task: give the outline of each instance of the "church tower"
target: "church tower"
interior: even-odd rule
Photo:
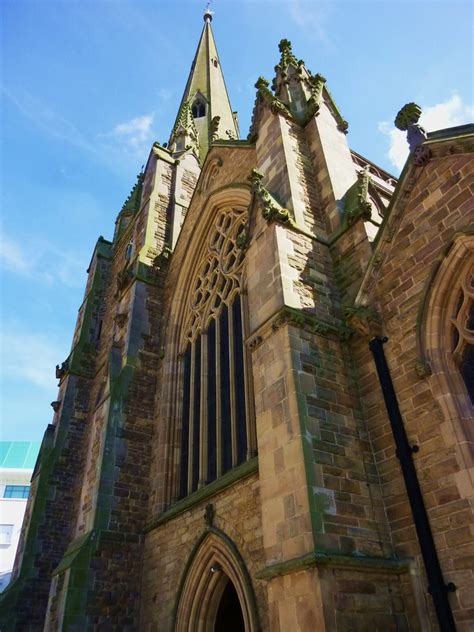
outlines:
[[[99,237],[88,269],[88,278],[69,357],[56,368],[60,389],[35,468],[13,583],[0,599],[1,630],[115,630],[175,632],[235,630],[246,632],[405,630],[467,629],[472,615],[472,567],[466,562],[472,519],[472,441],[474,282],[473,203],[467,184],[472,180],[473,126],[426,134],[418,125],[419,107],[408,103],[397,116],[397,125],[409,131],[412,151],[399,181],[348,146],[348,126],[322,74],[312,74],[284,38],[272,82],[259,77],[249,137],[242,141],[229,100],[211,26],[212,14],[206,9],[203,30],[168,145],[153,144],[145,167],[118,215],[112,242]]]

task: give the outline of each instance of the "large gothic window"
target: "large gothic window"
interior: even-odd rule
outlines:
[[[244,235],[246,220],[246,210],[237,208],[225,208],[218,213],[208,237],[191,283],[182,342],[183,368],[179,497],[185,496],[219,477],[254,454],[252,435],[250,424],[253,413],[250,404],[248,367],[244,345],[245,313],[241,292],[244,251],[238,246]]]

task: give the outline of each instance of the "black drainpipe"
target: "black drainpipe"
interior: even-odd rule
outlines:
[[[453,616],[448,597],[448,593],[457,589],[453,583],[445,584],[431,529],[415,467],[412,454],[418,451],[418,446],[410,446],[401,415],[384,351],[383,345],[389,340],[385,337],[375,337],[369,341],[369,347],[373,355],[396,446],[396,455],[399,460],[411,508],[420,547],[428,580],[428,590],[432,597],[439,625],[441,632],[451,632],[456,630]]]

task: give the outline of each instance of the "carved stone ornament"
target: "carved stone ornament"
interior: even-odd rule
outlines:
[[[117,291],[120,292],[126,288],[128,284],[132,281],[133,277],[133,271],[131,267],[126,267],[117,274]]]
[[[308,100],[308,104],[312,109],[315,114],[319,109],[322,98],[323,90],[324,86],[326,82],[326,78],[319,74],[317,74],[308,78],[308,82],[310,87],[310,96]]]
[[[427,361],[422,359],[418,359],[415,365],[415,369],[418,376],[418,377],[423,378],[430,376],[432,374],[432,370],[430,365]]]
[[[126,313],[119,313],[115,316],[114,320],[118,327],[121,328],[124,326],[128,319],[128,314]]]
[[[361,305],[356,306],[346,306],[344,309],[346,323],[360,335],[366,338],[373,338],[382,334],[382,322],[379,313],[372,307]]]
[[[209,134],[211,139],[211,142],[216,141],[219,137],[218,130],[220,122],[221,117],[219,116],[214,116],[211,121],[209,130]]]
[[[69,359],[67,359],[60,365],[56,365],[56,369],[55,373],[56,379],[57,379],[61,380],[66,374],[69,370]]]
[[[371,220],[372,207],[369,195],[369,184],[371,180],[368,167],[358,173],[356,182],[347,192],[345,196],[345,214],[348,226],[352,225],[360,218],[367,220]]]
[[[62,401],[59,400],[51,402],[51,407],[52,407],[54,412],[56,412],[59,410],[61,402]]]
[[[255,336],[248,344],[249,348],[252,350],[256,348],[263,342],[263,338],[260,336]]]
[[[204,521],[206,526],[208,527],[212,527],[213,525],[215,514],[214,504],[210,503],[206,506],[204,516]]]
[[[431,152],[430,148],[424,145],[420,145],[413,151],[413,164],[419,167],[423,166],[428,163],[431,157]]]
[[[268,222],[275,221],[288,224],[294,227],[295,223],[288,209],[281,207],[262,184],[263,175],[255,169],[253,169],[249,178],[254,192],[262,204],[262,215]]]
[[[407,131],[407,139],[411,153],[413,152],[426,140],[427,136],[426,132],[418,123],[420,117],[422,113],[421,108],[415,103],[411,102],[401,108],[396,117],[394,123],[397,128],[403,131]]]

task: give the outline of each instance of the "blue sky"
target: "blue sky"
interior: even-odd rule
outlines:
[[[49,403],[56,398],[55,365],[67,357],[92,249],[99,234],[111,238],[115,219],[153,142],[168,139],[200,33],[205,2],[193,0],[80,0],[42,1],[4,0],[0,3],[2,36],[2,133],[0,253],[1,270],[0,371],[1,419],[0,440],[39,440],[53,415]],[[393,130],[392,122],[399,108],[408,101],[416,101],[425,109],[424,124],[430,130],[473,120],[472,6],[470,2],[414,0],[341,1],[265,0],[215,0],[213,28],[233,108],[238,110],[243,138],[247,135],[255,96],[254,83],[260,74],[271,80],[278,57],[278,41],[284,37],[291,39],[296,57],[304,59],[309,69],[324,75],[337,104],[350,125],[348,139],[351,147],[397,175],[405,156],[405,140]]]

